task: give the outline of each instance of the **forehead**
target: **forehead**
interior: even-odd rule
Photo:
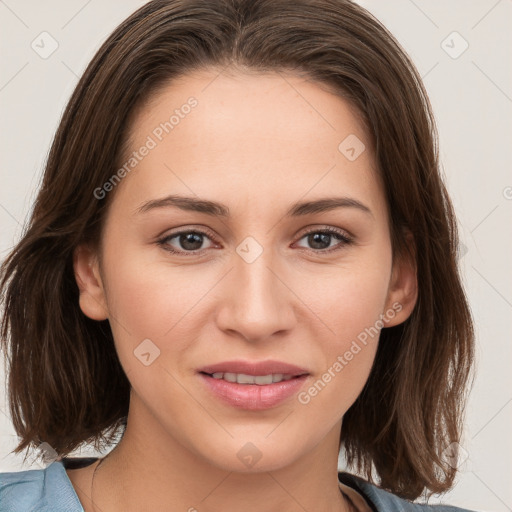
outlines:
[[[258,201],[263,207],[262,198],[267,197],[274,203],[288,197],[292,203],[305,195],[324,195],[334,190],[361,195],[378,210],[383,199],[371,149],[371,142],[356,109],[347,101],[327,89],[324,85],[288,72],[277,72],[264,74],[224,72],[215,69],[192,72],[164,85],[139,107],[132,120],[127,148],[120,165],[127,162],[140,149],[151,146],[119,188],[130,188],[133,199],[150,199],[168,193],[190,193],[205,197],[215,195],[217,199],[241,204]],[[357,159],[346,153],[347,145],[355,148]],[[236,190],[238,195],[229,197]]]
[[[208,135],[210,141],[216,133],[216,143],[222,140],[233,150],[232,141],[254,137],[253,141],[272,141],[276,144],[299,142],[306,150],[322,143],[332,151],[333,142],[336,150],[338,138],[351,130],[362,138],[367,138],[360,114],[349,102],[333,92],[327,85],[287,71],[262,73],[250,72],[246,73],[214,69],[198,70],[179,77],[161,86],[139,107],[130,127],[130,140],[135,141],[152,132],[160,125],[171,119],[173,135],[186,134],[198,137]],[[186,106],[192,97],[197,105],[190,109]],[[231,141],[225,139],[224,134],[231,135]],[[188,123],[181,122],[188,117]],[[241,127],[244,131],[238,132]]]

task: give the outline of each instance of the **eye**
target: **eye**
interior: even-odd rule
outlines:
[[[173,254],[184,255],[188,253],[194,255],[202,252],[208,248],[202,247],[205,239],[216,242],[214,237],[211,233],[204,231],[195,229],[193,230],[185,230],[170,234],[159,240],[157,242],[163,249]],[[328,253],[343,249],[346,246],[353,243],[353,239],[343,231],[331,227],[321,229],[312,229],[306,232],[299,240],[307,238],[307,242],[313,247],[305,248],[316,253]],[[338,239],[338,243],[333,246],[330,243]]]
[[[335,228],[328,227],[323,229],[313,229],[306,232],[301,238],[301,240],[305,238],[308,244],[311,244],[313,252],[328,253],[343,249],[345,246],[353,243],[353,239],[343,231]],[[338,243],[331,247],[331,242],[336,241],[332,239],[337,239]]]
[[[205,249],[202,247],[205,238],[210,240],[214,238],[209,233],[199,230],[187,230],[171,234],[159,240],[156,242],[166,250],[172,253],[176,254],[193,253],[201,252]]]

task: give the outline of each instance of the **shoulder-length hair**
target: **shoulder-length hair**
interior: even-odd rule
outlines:
[[[97,52],[74,91],[58,127],[45,168],[42,185],[23,236],[2,265],[0,286],[5,310],[1,327],[8,364],[9,407],[15,429],[21,440],[14,452],[46,442],[62,456],[87,442],[112,441],[114,432],[126,425],[130,386],[117,357],[108,321],[92,321],[79,309],[79,293],[73,270],[72,253],[80,242],[99,243],[105,213],[116,191],[98,200],[96,192],[118,169],[133,110],[166,83],[190,71],[214,67],[257,72],[292,70],[331,88],[357,110],[367,126],[388,205],[393,258],[406,253],[415,259],[419,289],[417,303],[409,318],[398,326],[383,329],[371,374],[360,396],[344,416],[341,440],[348,464],[374,482],[376,473],[382,487],[411,500],[425,491],[440,493],[452,487],[457,468],[442,456],[449,444],[460,441],[467,389],[472,371],[474,336],[472,318],[457,266],[458,238],[455,214],[440,173],[435,122],[421,78],[407,55],[387,29],[363,8],[347,0],[153,0],[143,6],[118,26]],[[404,232],[414,234],[414,252]]]

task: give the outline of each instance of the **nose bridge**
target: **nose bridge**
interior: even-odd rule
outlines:
[[[277,331],[289,329],[292,321],[292,305],[289,301],[289,292],[281,280],[285,280],[280,274],[279,267],[276,263],[274,252],[271,247],[264,247],[252,237],[248,237],[237,246],[233,259],[234,268],[230,273],[229,288],[226,292],[219,318],[219,326],[224,329],[237,331],[247,339],[258,340],[269,336]]]

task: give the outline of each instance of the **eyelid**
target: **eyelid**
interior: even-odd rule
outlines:
[[[213,240],[217,240],[216,234],[209,228],[205,226],[201,225],[195,225],[186,225],[177,227],[170,230],[166,230],[156,237],[158,239],[167,239],[179,235],[179,234],[195,232],[206,235]]]
[[[340,228],[328,225],[316,225],[305,228],[305,232],[302,232],[300,238],[304,237],[306,235],[311,233],[322,232],[327,232],[339,235],[351,240],[355,238],[350,232],[345,229]]]

